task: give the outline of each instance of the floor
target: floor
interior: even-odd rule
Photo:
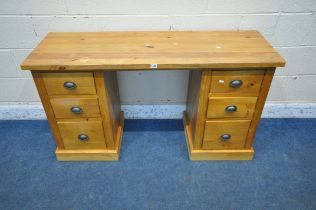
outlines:
[[[57,162],[54,155],[55,146],[48,126],[47,121],[0,121],[0,210],[29,209],[87,210],[92,209],[129,209],[133,210],[156,209],[170,209],[175,210],[194,209],[236,210],[311,209],[316,209],[316,119],[262,119],[255,142],[255,157],[253,161],[212,161],[190,162],[188,157],[183,128],[181,120],[126,120],[125,125],[120,162]]]

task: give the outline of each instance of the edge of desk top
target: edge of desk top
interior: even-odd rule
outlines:
[[[220,69],[227,68],[258,68],[281,67],[285,66],[285,61],[265,39],[258,31],[172,31],[142,32],[50,32],[29,55],[21,65],[21,69],[26,70],[56,71],[59,70],[78,70],[82,71],[95,70],[130,70],[183,69],[192,69],[200,70],[212,68]]]

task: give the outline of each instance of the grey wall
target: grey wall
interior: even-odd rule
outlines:
[[[126,72],[119,72],[118,76],[120,91],[120,96],[123,104],[185,104],[187,95],[189,71],[179,71],[174,70],[170,71],[160,71],[148,72],[144,71]]]
[[[287,68],[279,69],[273,81],[272,89],[268,98],[269,102],[288,103],[315,103],[316,99],[315,85],[316,81],[316,0],[198,0],[92,0],[26,0],[22,1],[14,0],[0,0],[0,104],[20,104],[39,103],[39,98],[29,72],[23,72],[19,70],[19,65],[25,57],[49,31],[117,31],[146,30],[222,30],[255,29],[260,31],[283,56],[287,61]],[[119,82],[122,101],[125,104],[183,104],[185,100],[187,87],[187,72],[163,71],[159,72],[119,72]]]

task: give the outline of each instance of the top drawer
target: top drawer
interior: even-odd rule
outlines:
[[[213,71],[212,74],[211,87],[210,91],[212,95],[217,95],[234,96],[238,95],[245,96],[245,95],[250,96],[258,96],[264,74],[264,71],[258,70],[249,70],[247,71]]]
[[[48,95],[57,95],[78,94],[96,94],[96,92],[93,74],[94,73],[42,73],[42,75]]]

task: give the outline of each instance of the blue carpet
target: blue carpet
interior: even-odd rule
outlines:
[[[0,210],[27,209],[70,209],[74,210],[105,209],[160,209],[170,209],[175,210],[194,209],[239,210],[252,209],[257,210],[290,209],[316,209],[316,119],[262,119],[254,146],[256,153],[253,161],[227,161],[193,162],[189,161],[181,120],[126,120],[121,153],[121,158],[119,162],[57,162],[54,155],[55,147],[47,121],[0,121]]]

